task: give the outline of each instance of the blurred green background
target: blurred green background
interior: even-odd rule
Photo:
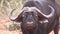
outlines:
[[[3,18],[8,17],[8,14],[11,9],[16,8],[15,13],[15,14],[19,12],[23,5],[25,1],[26,0],[0,0],[0,19]],[[60,4],[60,0],[56,0],[57,3]]]

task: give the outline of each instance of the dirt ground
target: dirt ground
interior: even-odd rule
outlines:
[[[11,24],[12,24],[10,20],[8,18],[4,18],[2,19],[1,17],[0,22],[0,34],[22,34],[22,32],[18,30],[12,31],[7,30],[6,26],[10,25]],[[53,31],[49,34],[54,34]],[[60,34],[60,30],[59,33]]]

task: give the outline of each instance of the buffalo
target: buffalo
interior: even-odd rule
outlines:
[[[54,34],[58,34],[59,26],[59,22],[60,10],[59,11],[60,7],[55,1],[56,0],[27,0],[23,6],[23,7],[19,14],[15,19],[12,15],[12,14],[15,9],[11,10],[11,12],[9,12],[9,16],[10,20],[17,22],[21,22],[21,27],[23,34],[48,34],[53,30],[54,30]]]

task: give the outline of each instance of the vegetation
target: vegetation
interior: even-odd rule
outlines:
[[[16,13],[18,10],[19,12],[22,6],[23,3],[24,5],[25,0],[0,0],[0,17],[4,16],[8,16],[8,13],[11,9],[16,8]]]
[[[13,30],[20,30],[21,26],[17,24],[13,24],[9,25],[9,26],[8,30],[12,31]]]
[[[13,9],[16,8],[15,13],[14,11],[14,15],[15,17],[16,13],[18,13],[22,7],[25,1],[26,0],[0,0],[0,20],[3,18],[4,19],[8,17],[9,10],[10,12],[12,8]],[[20,26],[16,24],[12,24],[8,26],[10,27],[7,29],[12,30],[20,29]]]

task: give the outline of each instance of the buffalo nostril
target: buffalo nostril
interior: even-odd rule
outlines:
[[[27,22],[27,29],[33,29],[34,28],[33,23],[34,22]]]

